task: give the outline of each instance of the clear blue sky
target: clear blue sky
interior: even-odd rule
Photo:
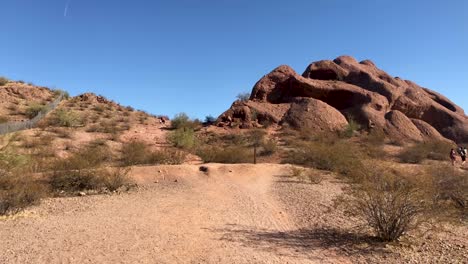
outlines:
[[[280,64],[288,64],[301,74],[310,62],[322,59],[332,59],[340,55],[350,55],[359,59],[371,59],[381,68],[392,75],[412,80],[446,95],[464,108],[468,110],[468,0],[437,1],[379,0],[305,0],[301,1],[219,0],[169,0],[163,1],[121,0],[0,0],[0,74],[13,79],[30,81],[40,85],[65,89],[74,95],[88,91],[104,95],[118,102],[157,114],[173,115],[183,111],[194,117],[217,116],[231,105],[238,93],[249,91],[258,79]]]

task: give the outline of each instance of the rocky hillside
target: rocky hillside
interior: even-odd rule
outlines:
[[[48,88],[25,83],[21,81],[5,81],[6,82],[0,83],[0,123],[11,121],[21,121],[29,119],[28,114],[28,109],[36,108],[47,105],[55,99],[59,95],[59,91],[54,91]]]
[[[286,124],[301,129],[311,129],[315,131],[330,131],[343,129],[351,119],[359,123],[362,129],[382,129],[390,138],[408,141],[422,141],[446,138],[460,142],[468,142],[468,120],[461,108],[442,95],[407,80],[391,76],[378,68],[369,60],[359,62],[348,56],[341,56],[332,61],[326,60],[315,62],[309,65],[302,75],[297,74],[291,67],[284,65],[280,66],[259,80],[255,85],[248,101],[236,101],[231,108],[221,115],[216,122],[220,126],[224,126],[248,128],[267,123]]]

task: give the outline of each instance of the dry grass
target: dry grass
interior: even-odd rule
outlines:
[[[177,150],[165,149],[154,151],[150,150],[146,143],[139,141],[130,141],[132,142],[124,143],[122,147],[121,162],[122,166],[128,166],[146,164],[180,164],[184,161],[186,157],[185,153]]]
[[[417,143],[411,146],[406,147],[404,151],[399,155],[400,161],[404,163],[409,163],[418,164],[427,159],[438,160],[449,160],[449,155],[450,149],[454,147],[450,143],[442,141],[436,141],[438,142],[421,143]]]
[[[0,168],[0,215],[5,215],[14,214],[22,210],[27,207],[38,203],[42,197],[47,196],[47,187],[36,180],[31,175],[18,172],[12,172],[8,171],[4,168]]]
[[[214,146],[205,146],[197,148],[196,154],[206,163],[212,162],[219,163],[229,163],[233,164],[238,163],[252,163],[254,159],[253,154],[253,149],[241,146],[216,147]]]

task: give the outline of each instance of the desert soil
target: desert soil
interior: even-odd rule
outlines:
[[[132,168],[132,177],[139,187],[127,193],[121,194],[49,199],[20,216],[0,221],[0,263],[360,263],[397,263],[401,262],[414,263],[422,262],[463,263],[468,261],[466,254],[468,236],[464,227],[447,236],[448,249],[443,245],[435,249],[428,245],[441,243],[436,236],[430,241],[436,241],[397,250],[390,246],[374,247],[371,238],[358,236],[349,229],[356,224],[334,207],[334,201],[341,193],[345,185],[327,174],[320,184],[308,184],[289,177],[289,166],[273,164],[249,165],[242,164],[234,165],[208,164],[208,173],[199,172],[199,166],[193,165],[139,167]]]

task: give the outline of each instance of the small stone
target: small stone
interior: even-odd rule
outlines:
[[[176,179],[173,181],[177,183],[179,181]]]
[[[78,192],[79,196],[86,196],[86,193],[84,192],[79,192],[79,194]]]

